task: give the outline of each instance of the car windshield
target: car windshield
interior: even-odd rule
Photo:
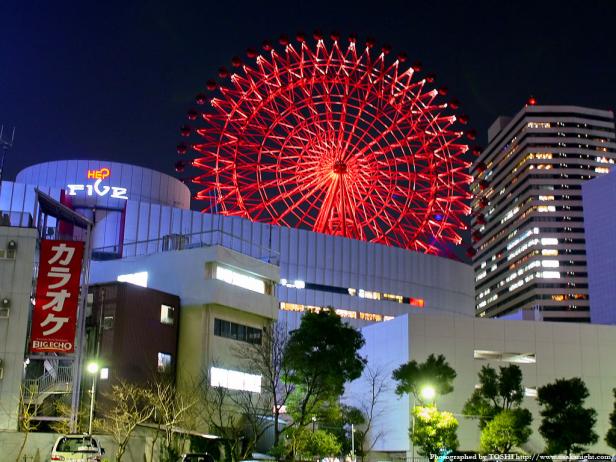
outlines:
[[[64,437],[58,442],[56,450],[58,452],[97,452],[97,447],[96,440],[89,437]]]

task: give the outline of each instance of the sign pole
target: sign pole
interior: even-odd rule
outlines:
[[[83,257],[82,272],[82,281],[80,299],[77,318],[78,328],[76,339],[76,358],[73,364],[73,375],[71,407],[70,426],[71,433],[77,433],[79,405],[81,390],[81,380],[83,373],[83,367],[85,352],[85,347],[84,343],[85,337],[86,306],[87,302],[89,277],[89,266],[91,258],[92,248],[92,225],[88,225],[86,229],[85,249]]]

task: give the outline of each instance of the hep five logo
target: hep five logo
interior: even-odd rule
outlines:
[[[97,170],[87,170],[87,178],[97,180],[92,184],[71,184],[67,185],[68,191],[68,195],[72,196],[76,196],[78,191],[85,191],[87,196],[91,196],[95,195],[101,197],[109,195],[111,198],[128,200],[127,193],[127,188],[112,186],[102,185],[103,180],[111,176],[111,172],[109,168],[105,167]]]
[[[33,340],[32,345],[33,349],[50,349],[64,351],[72,351],[73,346],[71,342],[52,341]]]
[[[87,178],[90,179],[104,179],[110,176],[111,172],[109,168],[104,167],[98,170],[88,170],[87,173]]]

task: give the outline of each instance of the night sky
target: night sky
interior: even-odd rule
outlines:
[[[186,110],[194,105],[193,98],[220,67],[250,47],[258,48],[264,39],[275,39],[282,33],[311,32],[318,28],[325,32],[357,33],[361,39],[370,36],[393,46],[394,52],[406,51],[410,61],[421,60],[425,70],[437,73],[437,82],[450,88],[450,95],[458,98],[484,145],[488,126],[497,115],[516,113],[532,93],[541,104],[573,104],[609,109],[616,108],[615,2],[525,2],[353,1],[293,1],[273,3],[220,0],[216,1],[95,2],[19,1],[0,2],[0,124],[17,127],[15,145],[6,162],[5,178],[12,179],[19,169],[39,161],[76,158],[112,160],[138,164],[173,174],[179,126],[184,123]]]

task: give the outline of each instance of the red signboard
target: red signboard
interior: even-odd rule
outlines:
[[[74,348],[77,314],[80,290],[80,277],[84,247],[83,242],[71,241],[41,240],[39,269],[32,323],[30,352],[72,353]]]

